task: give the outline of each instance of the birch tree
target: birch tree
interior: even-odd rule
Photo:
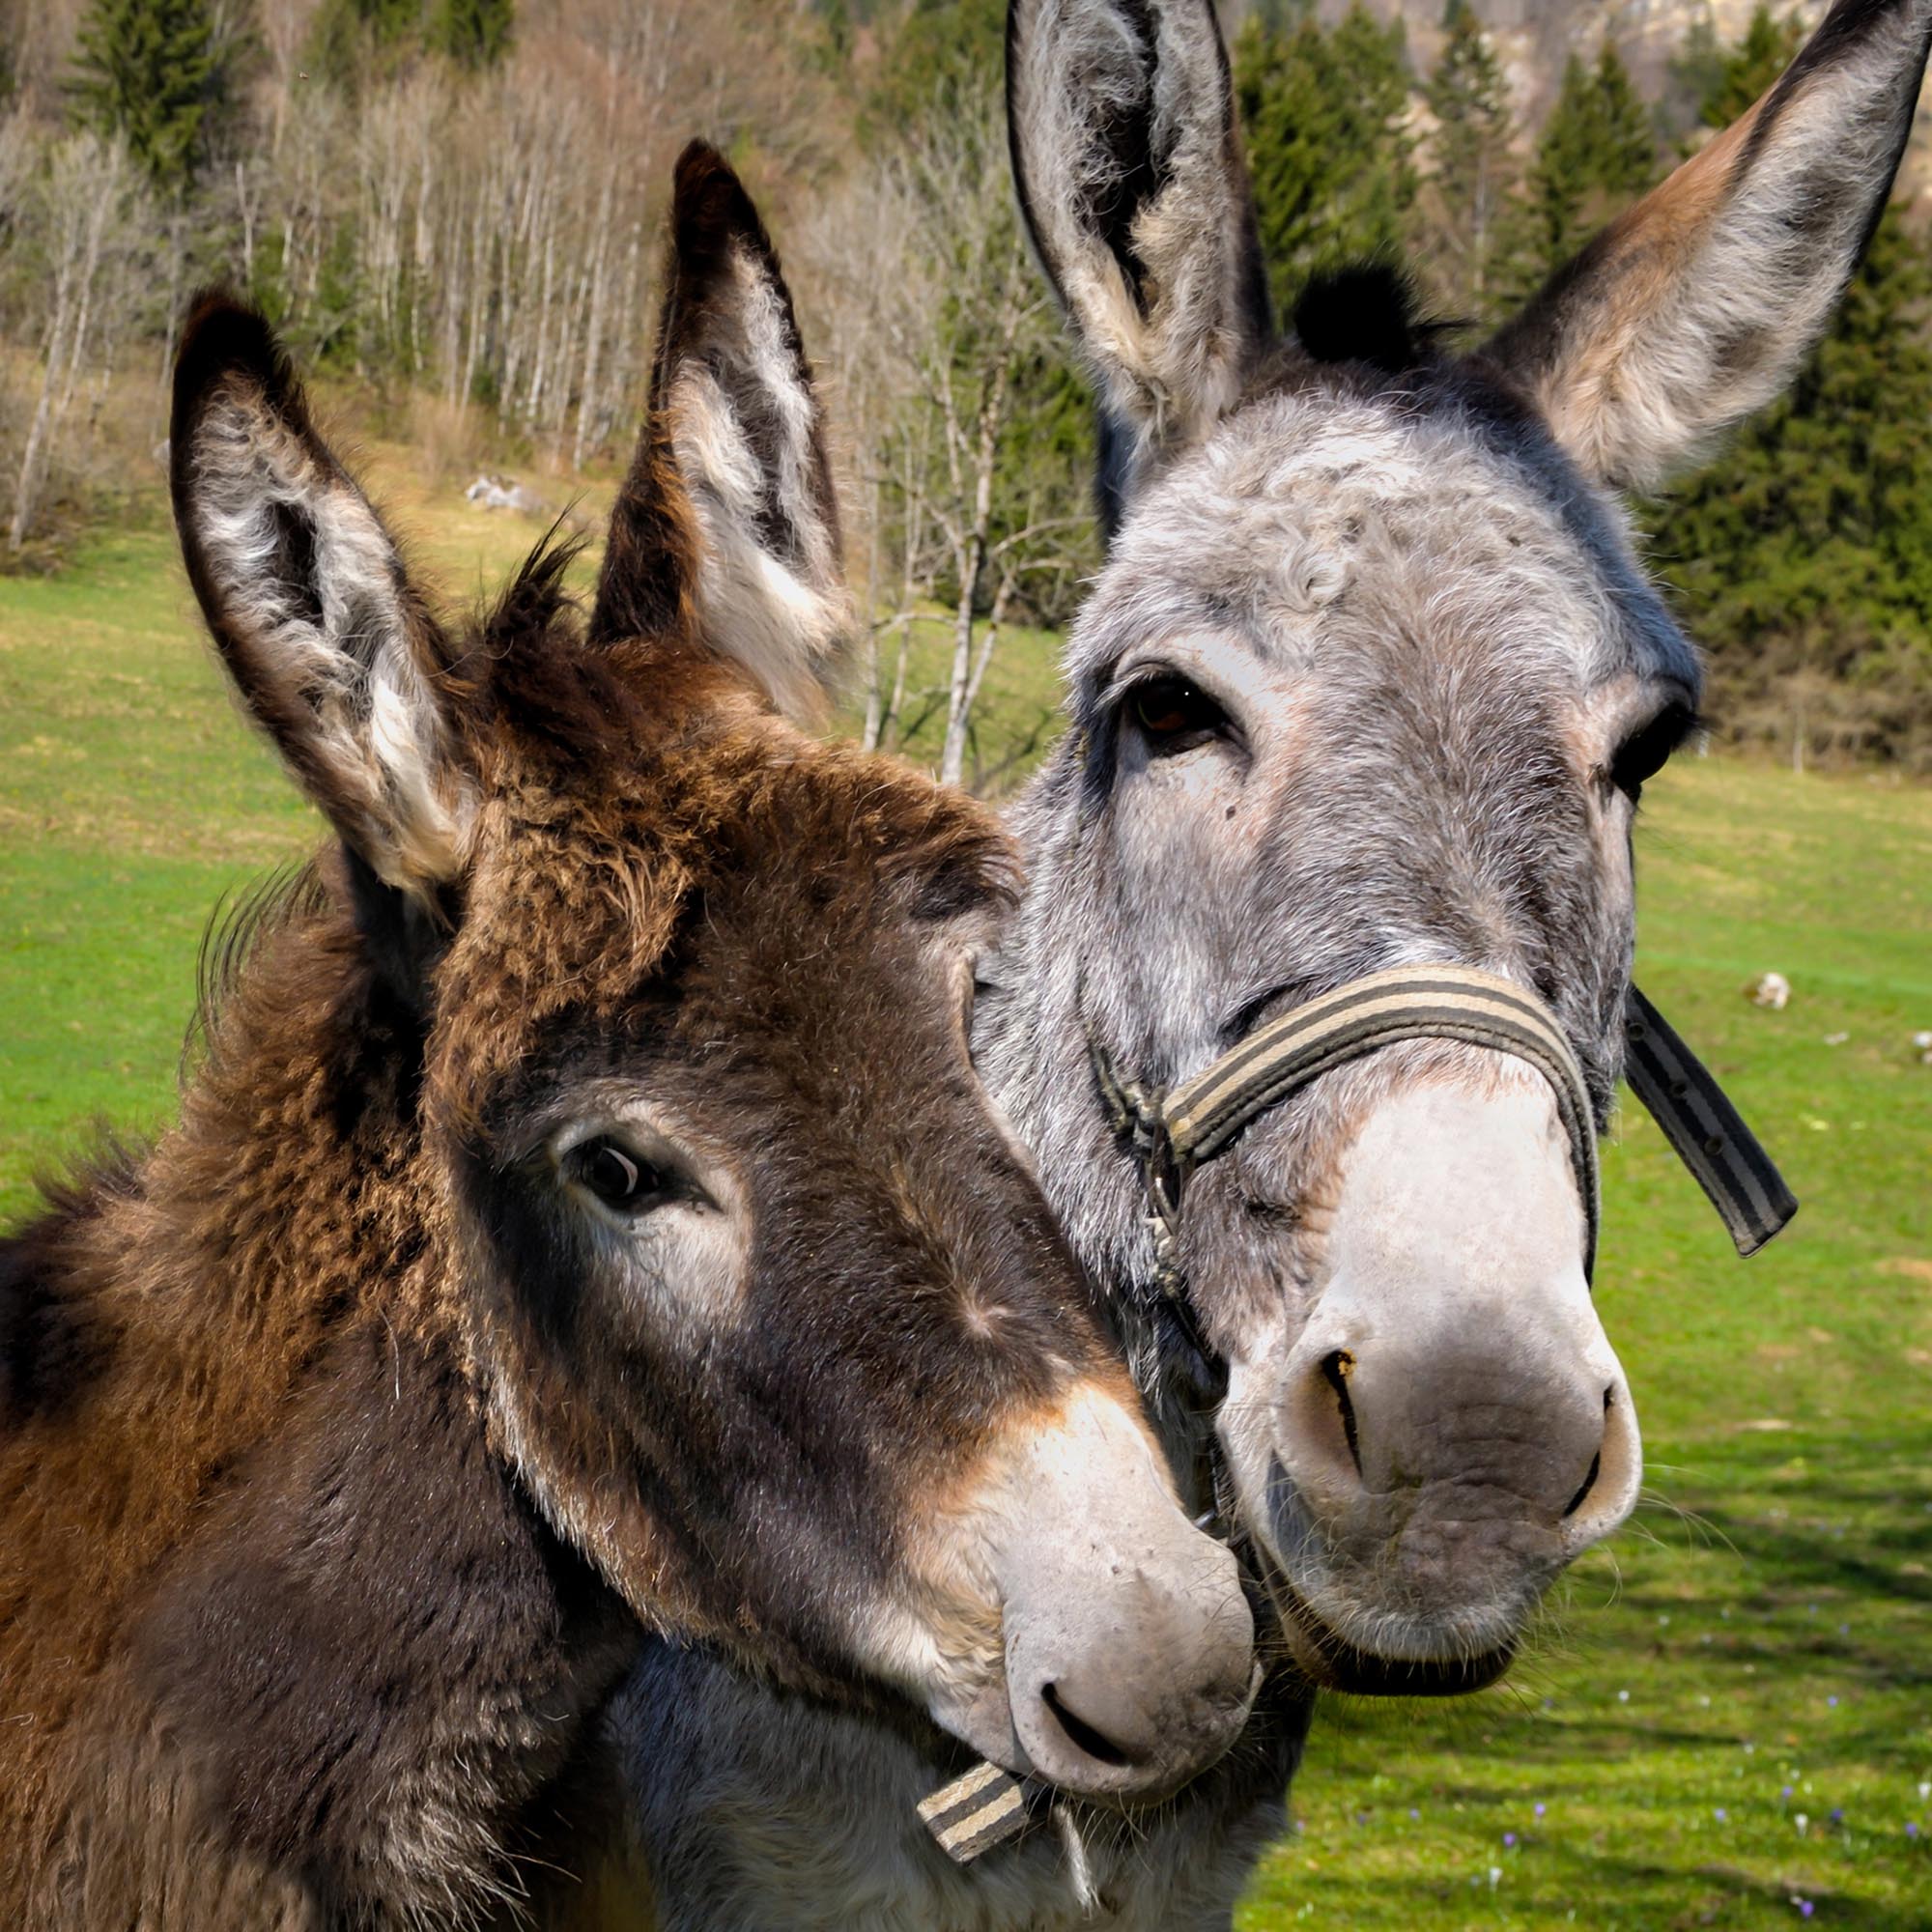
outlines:
[[[40,245],[46,299],[38,391],[16,469],[9,545],[17,554],[31,532],[75,396],[91,361],[108,354],[128,315],[128,281],[139,252],[141,196],[136,170],[124,144],[88,131],[70,136],[51,150],[29,201],[29,216]]]

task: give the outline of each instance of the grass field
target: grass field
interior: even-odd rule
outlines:
[[[1500,1689],[1452,1705],[1328,1704],[1294,1798],[1299,1826],[1263,1869],[1241,1921],[1248,1932],[1306,1922],[1387,1932],[1473,1927],[1744,1928],[1813,1922],[1889,1932],[1932,1926],[1932,1075],[1908,1038],[1932,1023],[1932,794],[1861,778],[1809,778],[1689,757],[1651,788],[1640,835],[1643,983],[1714,1065],[1781,1157],[1805,1208],[1792,1232],[1753,1264],[1737,1264],[1714,1216],[1639,1113],[1608,1151],[1601,1304],[1632,1377],[1648,1447],[1650,1500],[1634,1526],[1575,1572],[1535,1651]],[[32,1170],[84,1143],[97,1118],[138,1132],[166,1118],[200,932],[218,897],[310,846],[318,828],[238,721],[187,619],[187,598],[159,518],[89,545],[58,578],[0,582],[0,1222],[28,1207]],[[467,596],[507,568],[537,531],[420,490],[379,449],[383,487],[443,584]],[[1053,681],[1042,639],[1015,635],[997,669],[989,733],[1034,729]],[[1760,1012],[1739,997],[1746,979],[1768,967],[1789,976],[1795,996],[1784,1013]],[[937,634],[920,639],[916,684],[936,676]]]

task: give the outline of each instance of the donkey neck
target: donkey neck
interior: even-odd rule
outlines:
[[[404,1915],[492,1889],[518,1813],[576,1744],[576,1719],[603,1695],[635,1645],[635,1627],[539,1520],[489,1449],[464,1363],[448,1278],[450,1250],[413,1114],[418,1045],[409,1014],[371,973],[337,878],[326,894],[303,893],[268,926],[210,1022],[207,1058],[185,1094],[182,1120],[140,1165],[96,1179],[0,1254],[0,1315],[12,1369],[0,1475],[13,1541],[0,1599],[0,1701],[17,1720],[0,1729],[0,1781],[29,1888],[21,1923],[115,1923],[183,1880],[198,1925],[282,1921],[282,1896],[337,1898],[349,1914]],[[176,1800],[117,1804],[131,1768]]]
[[[334,882],[300,887],[266,919],[247,958],[206,1018],[206,1052],[183,1094],[181,1118],[142,1159],[102,1166],[62,1196],[51,1213],[9,1244],[15,1328],[30,1297],[36,1312],[31,1350],[10,1335],[9,1458],[29,1441],[44,1476],[27,1519],[88,1526],[95,1572],[74,1581],[76,1598],[102,1613],[185,1530],[208,1492],[270,1432],[285,1427],[287,1407],[335,1336],[355,1321],[381,1319],[423,1334],[434,1325],[438,1253],[412,1182],[421,1161],[409,1094],[413,1048],[363,963],[354,923]]]

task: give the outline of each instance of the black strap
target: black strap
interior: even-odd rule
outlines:
[[[1772,1160],[1708,1070],[1640,991],[1631,987],[1626,1008],[1626,1078],[1722,1218],[1741,1257],[1752,1256],[1790,1222],[1800,1206]]]

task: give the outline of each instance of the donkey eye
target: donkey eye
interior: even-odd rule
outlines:
[[[570,1161],[574,1178],[608,1207],[629,1213],[667,1203],[675,1194],[671,1179],[662,1170],[635,1156],[609,1137],[596,1137],[574,1149]]]
[[[1696,728],[1697,718],[1688,705],[1671,704],[1624,741],[1614,753],[1607,771],[1610,781],[1635,803],[1645,781],[1657,775],[1671,754]]]
[[[1176,676],[1159,676],[1137,685],[1128,696],[1130,714],[1156,754],[1166,755],[1190,749],[1224,730],[1230,721],[1220,705],[1186,680]]]

